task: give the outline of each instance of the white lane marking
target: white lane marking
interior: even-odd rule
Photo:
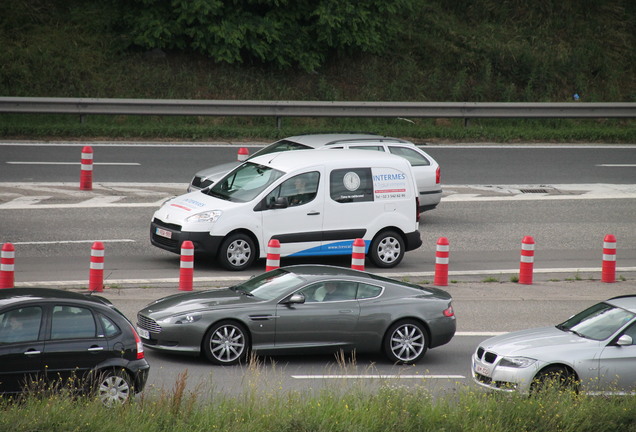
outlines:
[[[602,167],[636,167],[636,164],[598,164],[595,166]]]
[[[344,375],[291,375],[292,378],[297,379],[465,379],[466,377],[462,375],[402,375],[398,374],[394,375],[370,374],[363,374],[359,375],[355,374],[348,374]]]
[[[76,244],[93,243],[97,241],[104,243],[124,243],[137,242],[132,239],[107,239],[105,240],[71,240],[49,241],[13,242],[12,245],[36,245],[59,244]]]
[[[21,210],[28,209],[30,210],[80,208],[135,208],[144,207],[159,208],[168,197],[168,195],[156,201],[143,203],[135,202],[115,202],[127,197],[115,196],[102,196],[91,198],[82,202],[74,203],[48,204],[40,204],[36,203],[31,199],[22,200],[19,198],[0,204],[0,209],[9,210]],[[51,197],[36,197],[39,201],[43,199],[53,198]],[[21,197],[24,198],[31,198],[29,197]]]
[[[19,165],[80,165],[80,162],[44,162],[14,161],[7,161],[6,164]],[[92,165],[99,165],[122,166],[140,166],[140,163],[115,163],[97,162],[93,162]]]

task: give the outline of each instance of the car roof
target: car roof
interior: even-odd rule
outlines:
[[[614,297],[606,301],[606,303],[625,309],[633,313],[636,313],[636,294],[634,295],[626,295],[622,296]]]
[[[255,157],[247,162],[273,167],[286,172],[291,172],[315,165],[329,164],[333,168],[350,168],[368,166],[397,166],[407,170],[410,169],[410,165],[406,159],[392,154],[381,152],[373,152],[365,150],[356,150],[346,149],[335,151],[319,149],[310,149],[302,151],[291,151],[272,153]]]
[[[68,300],[93,304],[97,304],[105,306],[110,306],[110,302],[104,298],[99,296],[94,296],[89,293],[84,293],[48,288],[32,287],[34,288],[12,288],[0,290],[0,308],[8,305],[19,304],[26,301],[41,301]]]
[[[328,134],[313,134],[299,135],[286,138],[280,141],[290,141],[316,148],[331,145],[350,142],[362,142],[366,141],[379,142],[392,142],[413,144],[407,141],[396,138],[374,134],[362,133],[330,133]]]

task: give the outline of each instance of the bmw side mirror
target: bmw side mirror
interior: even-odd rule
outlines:
[[[620,336],[618,340],[617,341],[617,345],[620,346],[628,346],[633,344],[633,340],[631,336],[629,335],[623,334],[625,335]]]

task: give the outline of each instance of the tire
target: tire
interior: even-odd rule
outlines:
[[[535,377],[531,385],[531,393],[534,394],[555,389],[558,391],[564,391],[573,390],[576,394],[578,391],[578,385],[576,377],[572,372],[564,367],[558,366],[550,366],[540,371]]]
[[[405,252],[405,248],[404,241],[401,235],[394,231],[391,230],[382,232],[375,237],[371,244],[369,251],[370,258],[374,265],[381,268],[390,268],[395,266],[400,263],[404,256]]]
[[[217,259],[221,266],[228,270],[235,271],[243,270],[251,266],[255,259],[257,253],[254,241],[248,235],[240,233],[236,233],[230,235],[224,240],[218,253]]]
[[[129,401],[133,393],[133,389],[130,376],[123,370],[108,370],[100,372],[94,386],[94,395],[105,407],[112,407],[122,405]]]
[[[222,365],[234,365],[245,361],[250,350],[250,342],[247,330],[241,325],[237,323],[229,321],[225,321],[215,324],[205,335],[203,341],[203,350],[207,359],[215,364]]]
[[[422,324],[413,320],[405,320],[393,324],[388,330],[385,336],[383,345],[385,354],[391,362],[398,364],[413,364],[420,360],[426,353],[428,344],[426,331]]]

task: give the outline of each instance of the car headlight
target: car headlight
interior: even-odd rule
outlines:
[[[170,324],[168,323],[177,324],[188,324],[193,323],[201,319],[201,315],[197,313],[188,313],[190,314],[167,317],[161,320],[157,320],[158,323],[163,324]]]
[[[525,357],[503,357],[498,365],[504,367],[521,368],[525,368],[530,366],[536,362],[536,359],[529,358]]]
[[[219,210],[211,210],[213,211],[208,211],[196,214],[186,218],[186,222],[216,222],[223,212]]]

